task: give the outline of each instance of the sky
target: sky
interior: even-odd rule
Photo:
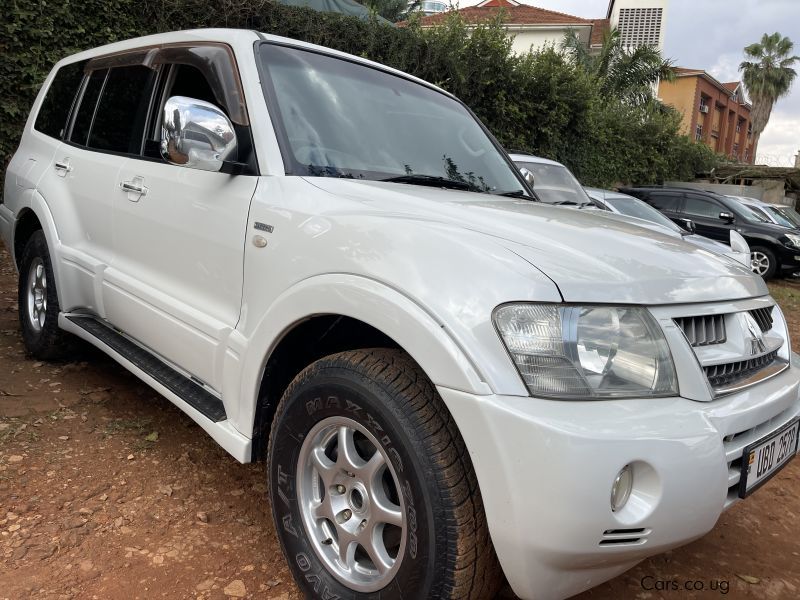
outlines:
[[[759,41],[763,33],[779,32],[795,41],[794,53],[800,57],[800,0],[669,0],[666,25],[664,54],[677,66],[704,69],[722,82],[739,80],[738,66],[744,59],[742,49],[747,45]],[[793,166],[795,156],[800,150],[800,77],[798,76],[789,95],[779,100],[774,109],[769,123],[761,137],[757,153],[757,162],[779,166]],[[587,18],[605,18],[609,0],[521,0],[527,4]],[[460,0],[461,7],[477,4],[479,0]],[[800,62],[796,68],[800,76]]]

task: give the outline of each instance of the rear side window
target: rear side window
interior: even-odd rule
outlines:
[[[35,130],[52,137],[60,139],[64,132],[69,114],[83,78],[86,61],[82,61],[63,66],[59,69],[46,93],[42,104],[37,115],[34,125]]]
[[[93,71],[89,78],[81,98],[80,103],[76,110],[76,114],[74,119],[70,136],[70,141],[82,145],[87,145],[88,138],[98,99],[105,81],[107,70],[103,70]]]
[[[673,194],[657,193],[649,194],[649,197],[645,198],[648,203],[659,210],[670,211],[677,212],[680,197]]]
[[[109,72],[97,107],[89,136],[88,146],[94,149],[121,153],[136,154],[140,153],[152,86],[156,72],[141,65],[112,68]]]
[[[691,195],[687,197],[685,206],[683,212],[690,215],[709,218],[718,218],[720,213],[723,212],[723,208],[718,204],[715,201]]]

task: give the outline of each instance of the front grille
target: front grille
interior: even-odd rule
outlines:
[[[745,360],[703,367],[706,375],[710,384],[715,388],[729,385],[745,379],[772,363],[777,357],[778,351],[775,350],[761,356]]]
[[[682,329],[690,344],[694,347],[725,343],[726,339],[725,324],[725,315],[708,315],[706,316],[684,317],[674,319],[675,323]]]
[[[771,329],[773,325],[773,319],[772,315],[773,305],[768,307],[755,309],[749,311],[750,315],[754,318],[760,327],[761,331],[765,333]]]

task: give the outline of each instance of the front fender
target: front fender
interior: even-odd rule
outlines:
[[[284,291],[263,315],[251,333],[246,336],[238,330],[231,333],[226,360],[224,390],[233,392],[240,400],[237,414],[228,415],[239,431],[250,437],[255,416],[256,400],[263,372],[269,357],[283,338],[296,324],[316,315],[335,314],[359,320],[377,329],[392,339],[420,365],[434,384],[477,394],[489,394],[491,390],[480,371],[448,333],[447,328],[422,307],[391,287],[363,276],[336,273],[315,276],[301,281]]]

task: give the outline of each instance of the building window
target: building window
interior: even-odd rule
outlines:
[[[738,143],[733,145],[733,156],[738,159],[739,153],[739,145]]]
[[[636,47],[645,45],[654,46],[659,45],[662,24],[663,8],[622,8],[619,13],[619,18],[617,28],[620,34],[620,40],[625,47]]]
[[[744,160],[746,163],[749,159],[749,149],[746,149],[744,155]]]
[[[738,121],[736,127],[736,132],[737,134],[740,133],[741,129],[741,126],[742,122],[740,121]]]
[[[696,125],[695,136],[696,141],[701,141],[702,137],[703,128],[701,124]]]
[[[751,121],[748,125],[747,133],[748,137],[752,136],[752,123]]]
[[[708,101],[708,97],[704,96],[701,95],[700,100],[699,109],[701,113],[707,113],[709,112]]]

